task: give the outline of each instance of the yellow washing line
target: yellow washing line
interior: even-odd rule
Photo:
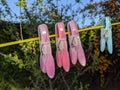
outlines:
[[[35,37],[37,38],[32,38],[23,40],[15,41],[1,44],[0,43],[0,47],[4,47],[14,45],[23,43],[27,42],[36,41],[34,40],[39,40],[39,37]],[[103,27],[104,26],[92,26],[94,27],[86,28],[78,30],[78,32],[81,32],[90,30],[99,29]],[[55,34],[51,35],[48,37],[51,38],[58,36]],[[118,23],[112,23],[112,25],[119,25],[120,23],[120,22],[116,22]],[[66,32],[66,34],[70,34],[70,32]]]

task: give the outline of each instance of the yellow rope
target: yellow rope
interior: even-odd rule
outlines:
[[[0,44],[0,47],[4,47],[18,44],[32,41],[39,40],[39,37],[35,37],[37,38],[32,38],[23,40],[15,41],[6,43]],[[78,32],[81,32],[90,30],[99,29],[103,27],[104,26],[95,26],[93,27],[87,28],[78,30]],[[51,35],[48,37],[51,38],[58,36],[55,34]],[[119,25],[120,23],[120,22],[116,22],[118,23],[114,23],[111,25]],[[66,34],[70,34],[70,32],[66,32]]]

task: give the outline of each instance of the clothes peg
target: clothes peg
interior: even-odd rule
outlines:
[[[38,26],[38,34],[40,38],[39,40],[40,52],[40,66],[41,70],[43,73],[47,73],[47,75],[51,78],[53,78],[55,74],[55,66],[54,61],[51,50],[51,46],[50,42],[48,29],[47,25],[43,24],[42,24]]]
[[[65,32],[65,27],[63,22],[58,22],[57,24],[56,22],[55,29],[55,33],[57,34],[56,41],[56,58],[58,67],[63,67],[63,68],[67,73],[70,69],[70,63],[69,56],[67,48],[67,44]]]
[[[100,49],[102,53],[105,49],[106,43],[107,43],[108,52],[111,54],[113,53],[113,47],[112,34],[112,28],[110,18],[108,15],[107,17],[103,18],[102,22],[103,28],[101,28],[101,34],[100,45]]]
[[[67,29],[69,33],[70,32],[69,36],[68,34],[70,49],[70,55],[72,63],[75,64],[77,63],[77,59],[81,65],[84,66],[86,65],[86,60],[83,48],[82,47],[79,35],[78,30],[77,32],[78,29],[75,22],[72,20],[73,21],[69,21],[67,25]]]

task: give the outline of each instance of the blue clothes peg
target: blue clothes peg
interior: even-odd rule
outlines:
[[[113,53],[113,47],[112,34],[112,30],[111,21],[109,16],[105,16],[107,17],[103,18],[102,22],[103,28],[101,28],[101,33],[100,46],[100,50],[102,53],[105,49],[106,43],[107,43],[108,52],[111,54]]]

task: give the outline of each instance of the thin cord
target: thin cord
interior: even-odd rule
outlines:
[[[0,44],[0,47],[4,47],[14,45],[23,43],[28,42],[39,40],[39,37],[35,37],[37,38],[24,39],[24,40],[15,41],[6,43]],[[103,27],[104,26],[92,26],[94,27],[86,28],[78,30],[78,32],[82,32],[92,30],[99,29]],[[55,34],[51,35],[48,37],[51,38],[58,36]],[[120,22],[116,22],[118,23],[113,23],[112,26],[117,25],[119,25],[120,23]],[[68,34],[70,34],[70,32],[66,32],[66,36]]]

